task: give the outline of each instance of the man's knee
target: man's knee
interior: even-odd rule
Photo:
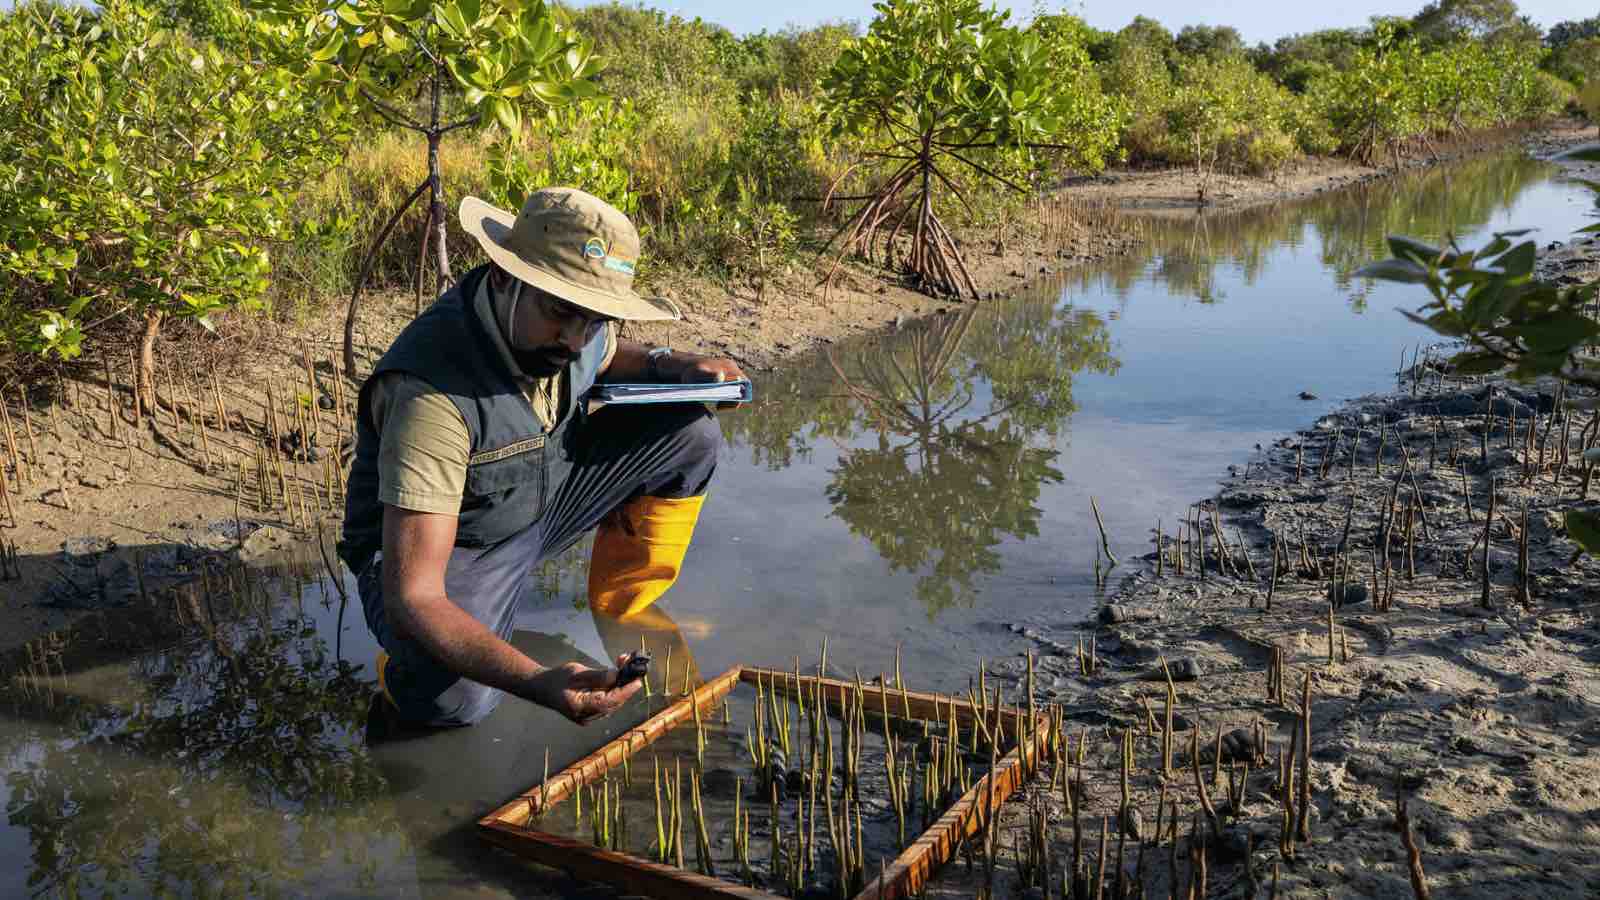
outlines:
[[[436,700],[437,711],[433,724],[445,726],[461,726],[477,724],[490,715],[505,697],[503,692],[462,677],[447,691]]]
[[[476,724],[488,716],[504,698],[504,692],[456,674],[430,657],[415,642],[391,637],[378,657],[377,672],[380,689],[394,708],[399,720],[411,726],[444,727]]]
[[[645,493],[658,493],[665,496],[693,496],[705,493],[715,470],[717,457],[722,441],[720,428],[714,415],[702,409],[696,409],[694,415],[685,418],[671,438],[669,444],[671,451],[662,461],[654,484],[647,484]]]
[[[680,432],[680,438],[683,444],[682,455],[686,460],[701,461],[714,461],[722,442],[722,434],[715,416],[709,413],[696,417],[687,423]]]
[[[505,697],[504,692],[459,676],[447,689],[430,697],[424,692],[420,695],[413,695],[401,689],[394,698],[400,716],[405,722],[430,727],[451,727],[477,724],[489,716]]]

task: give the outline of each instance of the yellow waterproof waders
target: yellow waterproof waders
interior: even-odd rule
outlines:
[[[679,574],[705,497],[701,495],[682,498],[640,496],[626,503],[604,519],[598,527],[592,552],[588,586],[591,606],[598,613],[625,619],[642,612],[671,587]]]

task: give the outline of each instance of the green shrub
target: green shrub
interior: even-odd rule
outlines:
[[[1577,101],[1590,123],[1600,126],[1600,78],[1592,78],[1577,92]]]
[[[728,37],[721,62],[730,72],[742,95],[760,95],[773,96],[786,91],[809,97],[816,94],[823,76],[836,58],[845,42],[859,35],[855,25],[846,23],[825,23],[809,29],[791,27],[774,34],[764,32],[739,39]]]
[[[1273,126],[1267,126],[1250,134],[1242,155],[1241,163],[1243,170],[1251,174],[1274,177],[1288,165],[1300,156],[1300,148],[1295,138]]]
[[[1487,127],[1495,124],[1492,105],[1484,87],[1495,79],[1491,61],[1482,44],[1474,41],[1458,41],[1405,59],[1408,70],[1399,73],[1409,80],[1418,118],[1417,127],[1429,133],[1443,134],[1466,129]]]
[[[597,196],[631,216],[638,211],[638,197],[633,174],[619,148],[635,146],[642,122],[630,99],[587,98],[569,106],[552,109],[536,125],[538,129],[525,138],[500,140],[490,147],[487,156],[490,200],[508,209],[519,209],[530,192],[552,186],[575,187]]]
[[[1600,75],[1600,37],[1593,36],[1569,40],[1558,45],[1552,40],[1553,51],[1544,64],[1546,70],[1569,83],[1581,86]],[[1556,30],[1552,28],[1550,38],[1554,39]]]
[[[1291,136],[1300,153],[1307,155],[1330,155],[1338,151],[1338,139],[1330,122],[1320,114],[1311,96],[1294,95],[1286,104],[1283,110],[1281,125],[1285,132]]]
[[[0,15],[0,50],[10,62],[0,73],[0,185],[0,216],[8,234],[0,246],[0,344],[67,359],[77,354],[89,323],[144,322],[140,385],[148,400],[152,343],[165,318],[186,318],[210,326],[209,316],[224,309],[257,306],[266,295],[273,251],[293,234],[289,217],[294,190],[330,163],[345,140],[347,116],[329,97],[310,91],[298,69],[278,62],[294,47],[233,9],[228,49],[163,28],[152,11],[126,0],[107,0],[98,10],[37,0]]]
[[[1561,93],[1539,77],[1544,74],[1537,67],[1538,55],[1518,45],[1502,44],[1488,47],[1490,71],[1496,76],[1489,83],[1490,96],[1499,124],[1503,125],[1532,120],[1549,115],[1559,109],[1558,99]]]
[[[1573,85],[1551,73],[1541,70],[1536,70],[1532,73],[1533,83],[1528,93],[1525,108],[1525,116],[1530,119],[1536,119],[1556,114],[1576,100],[1577,92]]]
[[[1342,151],[1370,164],[1386,149],[1422,131],[1421,96],[1417,86],[1424,82],[1422,49],[1416,40],[1397,40],[1387,26],[1379,26],[1374,46],[1357,48],[1349,66],[1335,70],[1313,82],[1307,94],[1313,107],[1330,125]]]
[[[799,218],[784,203],[763,199],[763,194],[757,190],[753,179],[747,176],[738,179],[739,197],[732,216],[733,235],[739,251],[732,268],[751,277],[758,300],[764,296],[769,279],[791,263],[797,247]]]
[[[1129,159],[1139,161],[1165,158],[1166,114],[1174,101],[1172,79],[1160,42],[1129,25],[1111,42],[1111,57],[1101,69],[1100,79],[1108,94],[1119,101],[1123,110],[1120,142]]]
[[[1184,63],[1179,70],[1176,90],[1165,117],[1166,133],[1159,147],[1163,158],[1195,167],[1202,194],[1215,171],[1242,171],[1272,175],[1297,156],[1297,143],[1292,136],[1299,100],[1251,65],[1242,55],[1220,57],[1203,56]]]
[[[826,185],[825,156],[820,118],[815,102],[791,91],[779,91],[776,95],[752,94],[744,103],[738,126],[729,146],[729,164],[736,176],[748,179],[764,198],[788,199],[803,196],[819,197]]]
[[[1301,147],[1311,153],[1330,143],[1355,158],[1371,163],[1407,144],[1425,142],[1434,136],[1536,120],[1556,111],[1571,93],[1563,83],[1538,69],[1540,50],[1524,42],[1461,38],[1424,44],[1391,21],[1379,21],[1368,38],[1345,53],[1342,64],[1329,67],[1311,78],[1305,90],[1309,116],[1301,115],[1295,133]]]
[[[1074,172],[1097,172],[1113,161],[1123,159],[1118,137],[1130,114],[1127,101],[1103,90],[1104,81],[1090,59],[1089,45],[1098,36],[1082,19],[1066,14],[1037,16],[1023,33],[1040,40],[1040,52],[1046,55],[1050,71],[1059,82],[1055,148],[1035,150],[1022,148],[1019,168],[1037,170],[1026,173],[1049,177]]]
[[[727,35],[726,30],[696,18],[691,20],[646,7],[629,7],[614,2],[583,7],[569,12],[572,27],[593,41],[595,51],[612,64],[596,78],[603,91],[613,97],[632,99],[648,117],[689,97],[716,109],[737,99],[737,85],[720,63],[725,57],[718,47]]]

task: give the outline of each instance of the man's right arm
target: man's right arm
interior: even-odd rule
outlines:
[[[416,511],[385,505],[383,522],[382,591],[386,616],[396,635],[416,640],[438,661],[452,671],[478,682],[521,696],[540,666],[505,642],[448,598],[443,579],[455,539],[456,517]]]
[[[450,600],[445,591],[444,575],[454,542],[457,519],[453,516],[413,511],[385,504],[383,527],[382,585],[386,617],[398,634],[415,640],[442,665],[461,676],[556,710],[579,724],[609,714],[642,687],[638,681],[617,689],[615,669],[590,669],[574,663],[553,667],[542,666],[509,644]]]

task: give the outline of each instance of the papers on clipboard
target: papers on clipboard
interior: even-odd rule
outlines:
[[[647,383],[597,383],[588,393],[590,405],[702,402],[707,403],[730,402],[749,402],[753,394],[751,382],[745,378],[729,381],[686,384]]]

